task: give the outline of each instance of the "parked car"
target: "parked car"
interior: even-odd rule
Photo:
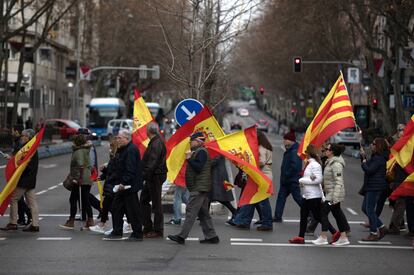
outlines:
[[[257,129],[261,131],[268,132],[269,130],[269,123],[268,121],[264,119],[260,119],[256,124]]]
[[[249,105],[256,105],[256,100],[255,99],[251,99],[249,102]]]
[[[113,136],[116,136],[119,132],[119,130],[123,129],[129,131],[131,134],[133,131],[133,120],[131,119],[113,119],[108,122],[107,129],[107,136],[110,140]]]
[[[352,146],[356,147],[359,146],[361,139],[361,133],[357,130],[356,126],[352,128],[347,128],[341,131],[329,138],[329,142]]]
[[[239,116],[243,117],[247,117],[249,116],[249,112],[248,109],[244,108],[239,108],[237,112]]]
[[[234,121],[230,123],[230,130],[242,130],[242,126],[240,122],[238,121]]]
[[[77,123],[71,120],[61,119],[47,119],[45,122],[45,131],[50,137],[53,135],[59,135],[61,139],[65,140],[66,139],[71,139],[73,135],[75,135],[77,131],[77,130],[82,127]]]

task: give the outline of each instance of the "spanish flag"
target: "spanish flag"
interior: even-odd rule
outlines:
[[[225,135],[222,129],[208,108],[204,107],[195,117],[180,127],[174,135],[166,142],[167,152],[167,166],[168,170],[167,179],[170,183],[173,183],[179,186],[185,186],[185,173],[186,165],[185,152],[190,150],[189,138],[195,132],[202,132],[206,138],[206,142],[214,140]]]
[[[408,174],[407,178],[400,185],[391,195],[390,198],[395,200],[397,198],[401,196],[414,196],[414,114],[410,120],[407,124],[404,131],[403,135],[394,145],[391,149],[391,153],[393,156],[393,158]]]
[[[150,141],[147,135],[147,125],[154,120],[151,113],[148,108],[144,100],[139,93],[138,89],[134,89],[134,98],[133,121],[133,131],[132,138],[133,142],[138,148],[142,157]]]
[[[327,139],[341,130],[355,126],[355,119],[352,107],[342,74],[341,74],[322,103],[316,115],[311,123],[308,127],[298,150],[298,154],[301,158],[305,158],[305,150],[310,143],[314,145],[319,148]]]
[[[225,190],[228,191],[232,190],[234,187],[235,186],[231,183],[225,180],[223,183]]]
[[[242,131],[236,132],[217,139],[216,141],[209,142],[205,144],[206,148],[214,153],[219,154],[230,160],[249,176],[241,197],[239,201],[239,206],[257,203],[267,198],[272,195],[273,191],[272,181],[258,168],[259,162],[259,155],[257,133],[256,127],[251,127]]]
[[[9,204],[12,195],[19,181],[22,174],[26,168],[32,157],[35,153],[42,139],[44,131],[43,127],[37,134],[16,153],[7,163],[5,172],[7,181],[6,185],[0,194],[0,215],[4,215],[5,212]]]

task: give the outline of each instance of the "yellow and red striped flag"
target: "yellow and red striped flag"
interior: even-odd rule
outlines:
[[[9,204],[12,195],[19,181],[22,174],[26,168],[31,159],[36,152],[39,145],[42,139],[44,131],[44,128],[40,128],[42,129],[27,143],[8,161],[5,172],[7,181],[6,185],[0,194],[0,215],[4,215],[5,212]]]
[[[144,100],[139,93],[138,89],[134,89],[134,98],[133,121],[133,131],[132,138],[133,142],[138,148],[142,157],[147,147],[150,140],[147,135],[147,125],[154,120],[154,119]]]
[[[401,196],[414,196],[414,114],[410,120],[407,124],[403,133],[403,135],[394,145],[391,149],[391,153],[396,162],[408,173],[407,177],[390,196],[391,200]]]
[[[251,127],[242,131],[236,132],[217,139],[216,141],[209,142],[205,144],[206,148],[213,153],[222,155],[233,162],[237,166],[248,175],[248,179],[239,202],[239,206],[257,203],[267,198],[272,195],[273,191],[272,181],[258,168],[259,162],[259,153],[256,127]]]
[[[355,126],[355,119],[352,107],[342,74],[341,74],[322,103],[316,115],[311,123],[308,127],[298,150],[298,154],[301,158],[305,158],[305,150],[310,143],[314,145],[319,148],[327,139],[341,130]]]
[[[202,132],[206,138],[206,141],[214,140],[225,135],[222,129],[208,108],[204,107],[196,116],[179,128],[175,134],[166,142],[167,152],[167,166],[168,170],[167,179],[170,183],[173,183],[179,186],[185,186],[185,171],[187,163],[185,157],[185,152],[190,150],[189,138],[195,132]]]

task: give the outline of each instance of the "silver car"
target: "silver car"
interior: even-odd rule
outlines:
[[[352,146],[356,147],[360,145],[361,139],[361,132],[356,129],[358,128],[354,127],[352,128],[347,128],[338,132],[338,133],[330,137],[328,141],[331,143],[335,143]]]

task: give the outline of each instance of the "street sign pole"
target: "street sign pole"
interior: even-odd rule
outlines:
[[[180,126],[182,126],[196,116],[196,114],[200,112],[202,110],[203,106],[199,101],[189,98],[191,99],[187,99],[183,100],[177,104],[174,114],[177,122]]]

